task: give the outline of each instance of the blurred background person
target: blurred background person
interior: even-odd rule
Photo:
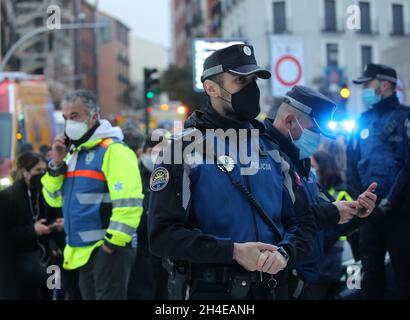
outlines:
[[[26,141],[19,144],[18,149],[18,155],[25,153],[25,152],[34,151],[32,143]]]
[[[343,261],[344,243],[345,237],[339,237],[344,230],[356,229],[352,223],[349,223],[348,226],[338,226],[330,230],[326,230],[325,235],[324,251],[325,257],[320,267],[320,274],[319,278],[313,285],[317,294],[318,299],[333,299],[337,293],[338,288],[340,284],[340,280],[344,272],[342,263]],[[312,158],[312,167],[316,173],[317,179],[321,187],[326,191],[337,201],[353,201],[353,198],[347,193],[341,171],[335,161],[338,156],[337,152],[331,154],[322,150],[315,153]]]
[[[51,146],[47,145],[41,145],[39,149],[40,155],[41,153],[46,160],[47,158],[47,162],[49,162],[52,158],[52,150]]]
[[[336,167],[338,170],[343,181],[346,181],[347,160],[346,153],[346,149],[347,149],[345,141],[345,137],[341,136],[337,136],[336,140],[332,140],[328,139],[323,142],[320,148],[320,150],[332,155],[332,158],[335,163]]]
[[[401,104],[398,89],[399,80],[397,72],[394,68],[384,65],[369,63],[365,68],[363,75],[352,82],[362,87],[362,103],[370,108],[360,116],[347,150],[348,168],[348,175],[347,184],[350,192],[353,196],[362,191],[368,181],[376,181],[379,186],[376,193],[379,199],[373,221],[360,229],[360,243],[362,255],[363,273],[362,293],[365,299],[376,300],[387,298],[386,291],[388,280],[386,269],[386,257],[387,251],[393,268],[398,299],[410,299],[410,236],[409,232],[410,224],[409,206],[410,200],[410,108]]]
[[[10,257],[11,263],[15,268],[12,275],[16,293],[14,298],[21,299],[51,299],[51,292],[45,287],[48,276],[46,269],[51,260],[55,263],[61,255],[61,242],[64,238],[63,233],[63,221],[58,210],[53,209],[46,205],[41,192],[41,179],[47,169],[46,160],[42,155],[29,151],[20,155],[17,160],[17,169],[14,175],[15,182],[12,186],[2,192],[2,198],[3,214],[5,214],[5,222],[7,226],[7,237],[11,252]]]
[[[353,201],[353,199],[346,190],[346,187],[340,167],[337,165],[336,160],[337,154],[328,152],[322,150],[315,153],[312,158],[312,166],[315,170],[318,180],[321,186],[326,190],[338,201]]]
[[[128,130],[124,132],[124,142],[136,153],[139,160],[139,166],[143,187],[144,198],[143,203],[143,212],[140,224],[137,231],[137,239],[138,243],[137,250],[137,258],[131,274],[128,291],[128,300],[167,300],[167,286],[168,274],[162,266],[162,259],[154,256],[150,253],[148,244],[147,223],[147,218],[149,213],[150,179],[152,173],[154,169],[156,158],[159,152],[155,147],[160,142],[154,141],[151,134],[146,139],[142,133],[135,129],[133,130]],[[163,138],[170,135],[167,131],[162,130]]]

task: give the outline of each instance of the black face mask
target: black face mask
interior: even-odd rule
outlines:
[[[260,104],[260,91],[256,81],[253,81],[237,93],[232,94],[224,88],[220,86],[223,90],[231,94],[231,104],[234,111],[236,115],[238,115],[241,120],[246,121],[250,121],[255,119],[259,115],[261,111]],[[230,102],[221,97],[221,99],[229,103]]]
[[[30,188],[34,190],[39,190],[43,187],[42,186],[41,180],[44,175],[45,174],[36,174],[38,175],[33,175],[30,179]]]

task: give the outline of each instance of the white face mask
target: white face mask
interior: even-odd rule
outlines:
[[[87,120],[84,122],[79,122],[71,120],[67,120],[66,123],[66,127],[65,131],[67,135],[71,140],[76,141],[80,140],[89,130],[88,125],[85,123],[89,120]]]
[[[150,155],[146,154],[143,154],[140,159],[142,163],[147,170],[151,172],[153,172],[155,167],[156,161],[158,157],[158,155],[153,155],[155,154]]]

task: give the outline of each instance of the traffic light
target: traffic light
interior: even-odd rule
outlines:
[[[351,92],[349,88],[345,87],[343,87],[340,91],[340,96],[342,100],[348,100],[350,98],[351,94]]]
[[[144,89],[145,111],[145,123],[146,133],[148,136],[150,125],[150,115],[153,111],[153,108],[150,106],[159,90],[158,85],[159,87],[159,78],[158,69],[154,68],[144,68]]]
[[[146,101],[149,101],[155,98],[156,94],[158,93],[159,77],[158,73],[158,69],[154,68],[144,68],[144,81],[145,97]]]
[[[345,110],[347,106],[347,104],[351,96],[351,92],[347,85],[345,84],[344,84],[340,87],[339,94],[339,106]]]
[[[180,115],[186,115],[188,112],[188,108],[184,106],[179,106],[177,109],[177,113]]]

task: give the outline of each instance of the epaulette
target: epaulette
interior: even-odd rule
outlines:
[[[196,128],[192,127],[193,128],[189,128],[185,129],[179,133],[176,134],[171,137],[171,141],[176,141],[181,140],[185,138],[190,136],[194,136],[194,133],[200,132],[202,136],[202,134],[200,130]]]

